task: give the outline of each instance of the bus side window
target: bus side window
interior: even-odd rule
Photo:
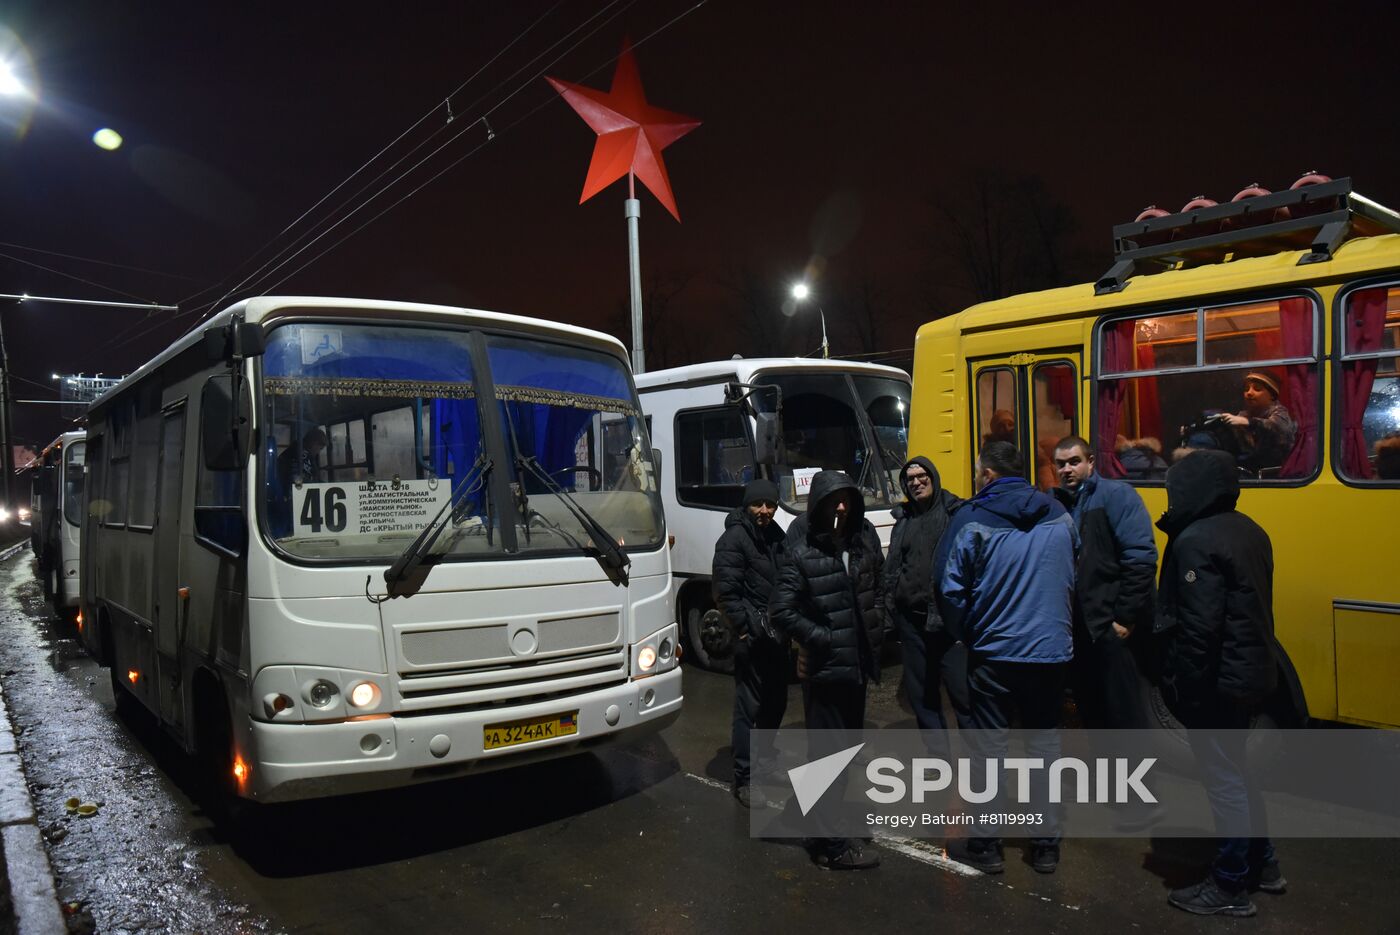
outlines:
[[[1393,485],[1400,480],[1400,286],[1384,286],[1355,291],[1347,295],[1342,317],[1343,358],[1337,390],[1340,422],[1338,472],[1350,480]]]
[[[1020,407],[1017,397],[1015,372],[1011,369],[1003,367],[981,369],[977,377],[977,403],[979,450],[994,441],[1006,441],[1021,449],[1019,426],[1020,422]]]
[[[1313,477],[1319,462],[1318,350],[1316,337],[1317,307],[1313,299],[1301,296],[1140,316],[1107,323],[1097,332],[1098,375],[1094,437],[1097,469],[1106,476],[1161,481],[1169,463],[1201,448],[1227,451],[1237,459],[1242,482],[1296,481]]]
[[[743,485],[753,478],[749,445],[738,409],[725,406],[712,409],[692,410],[678,413],[675,421],[677,501],[695,506],[731,509],[740,505]]]
[[[1033,472],[1036,486],[1044,492],[1060,485],[1053,463],[1054,448],[1060,439],[1077,434],[1077,382],[1074,366],[1067,362],[1053,362],[1036,366],[1033,373],[1034,409],[1033,436],[1035,440]]]

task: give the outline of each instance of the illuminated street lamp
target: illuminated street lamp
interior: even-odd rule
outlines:
[[[16,97],[28,95],[29,91],[16,74],[12,65],[7,61],[0,59],[0,96]]]
[[[797,302],[802,302],[810,297],[811,291],[806,283],[798,282],[791,287],[791,297]],[[822,342],[821,346],[823,358],[829,358],[829,348],[823,310],[819,303],[818,308],[822,331]]]

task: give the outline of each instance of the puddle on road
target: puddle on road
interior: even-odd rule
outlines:
[[[50,615],[32,571],[32,558],[25,552],[0,565],[0,671],[4,672],[5,696],[20,745],[39,820],[47,840],[61,900],[79,902],[101,932],[202,932],[211,935],[246,935],[275,932],[274,925],[210,882],[208,862],[228,859],[208,845],[215,837],[207,820],[169,777],[178,775],[185,758],[154,724],[115,718],[107,675],[83,650],[73,625]],[[70,797],[99,806],[91,818],[69,813],[64,804]]]

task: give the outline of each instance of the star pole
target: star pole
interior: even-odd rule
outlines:
[[[632,335],[632,363],[635,374],[645,373],[645,356],[643,336],[643,317],[640,268],[639,241],[640,201],[635,195],[635,175],[630,170],[628,176],[629,188],[628,197],[625,201],[625,212],[628,234],[629,282]]]
[[[639,247],[640,201],[636,198],[635,183],[638,178],[679,222],[679,215],[661,154],[663,149],[701,124],[698,120],[648,105],[643,92],[638,69],[629,41],[624,43],[608,93],[550,77],[545,78],[598,135],[581,198],[580,204],[626,174],[628,178],[628,195],[623,206],[628,229],[629,285],[632,331],[632,361],[635,373],[645,372]]]

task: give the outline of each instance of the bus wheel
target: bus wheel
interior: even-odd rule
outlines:
[[[103,655],[107,664],[113,697],[115,713],[120,717],[129,717],[135,712],[138,706],[135,698],[127,687],[125,680],[125,673],[115,651],[115,641],[112,635],[110,617],[102,617],[102,635]]]
[[[726,626],[721,615],[717,621],[717,615],[709,615],[707,620],[707,612],[713,609],[707,600],[692,598],[684,604],[684,627],[687,646],[687,657],[704,669],[725,674],[733,673],[734,661],[732,653],[723,656],[710,649],[723,643],[715,629]]]
[[[62,579],[58,568],[52,565],[46,577],[46,596],[55,617],[64,618],[64,610],[61,605],[62,601]]]
[[[244,818],[250,804],[239,795],[237,781],[234,775],[235,750],[231,720],[220,687],[212,676],[202,675],[196,679],[195,698],[195,758],[208,814],[215,823],[226,825]]]
[[[1172,772],[1192,774],[1196,769],[1194,756],[1189,745],[1186,728],[1170,709],[1159,687],[1140,677],[1143,702],[1154,740],[1150,751]],[[1285,709],[1292,709],[1285,692],[1281,690],[1268,700],[1250,722],[1251,733],[1247,745],[1247,754],[1252,768],[1263,771],[1279,754],[1282,744],[1279,728],[1293,726]]]

